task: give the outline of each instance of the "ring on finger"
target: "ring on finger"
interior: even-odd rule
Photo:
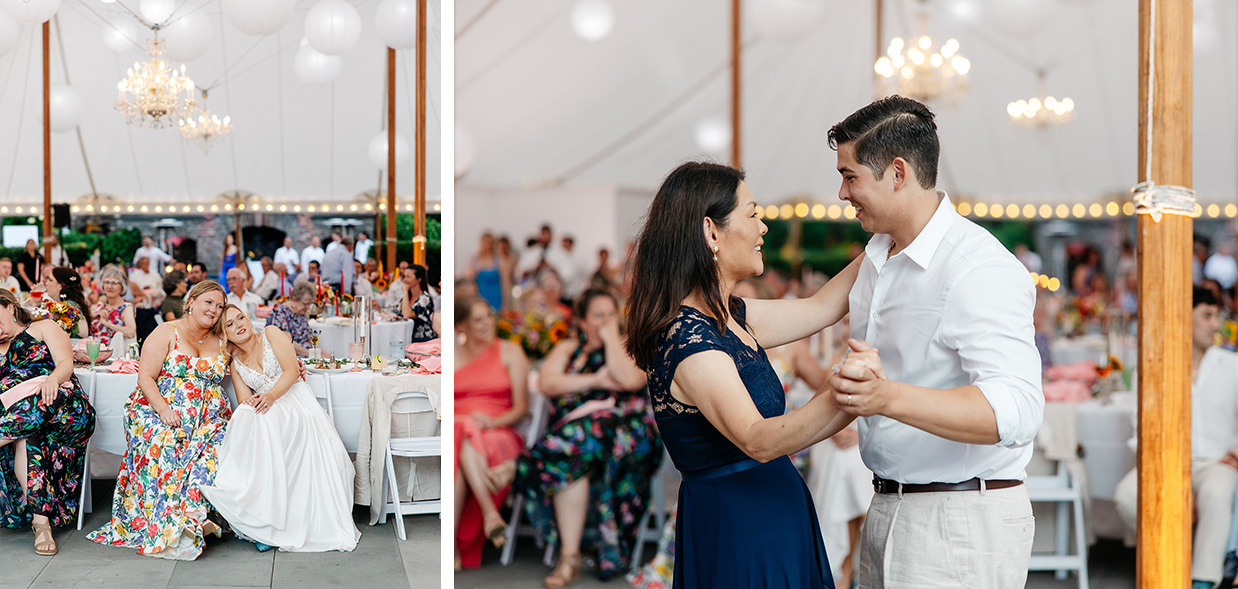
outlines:
[[[847,403],[845,403],[849,406],[853,405],[853,404],[852,400],[853,394],[848,393],[847,396]]]

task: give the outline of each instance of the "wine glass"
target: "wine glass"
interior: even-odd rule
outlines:
[[[97,341],[91,340],[86,342],[86,353],[91,363],[91,369],[95,368],[95,363],[101,352],[101,344]]]
[[[364,356],[364,344],[357,342],[351,342],[348,344],[350,356],[355,365],[359,366]]]

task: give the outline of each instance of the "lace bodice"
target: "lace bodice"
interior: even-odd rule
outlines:
[[[267,393],[282,375],[283,371],[264,330],[261,334],[263,351],[262,356],[262,372],[255,371],[238,359],[233,361],[234,371],[252,391],[254,395]]]

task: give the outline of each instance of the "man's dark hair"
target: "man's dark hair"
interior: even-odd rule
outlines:
[[[873,171],[875,177],[880,178],[896,157],[901,157],[913,167],[921,187],[927,189],[935,187],[940,148],[934,114],[926,105],[912,99],[895,95],[873,102],[853,113],[828,131],[829,146],[834,149],[843,144],[854,143],[856,161]]]
[[[320,264],[319,262],[315,260],[311,260],[307,266],[307,268],[311,266],[315,267],[320,269]]]
[[[1202,286],[1193,286],[1193,296],[1192,309],[1202,305],[1210,305],[1220,308],[1221,303],[1214,291],[1210,288]]]

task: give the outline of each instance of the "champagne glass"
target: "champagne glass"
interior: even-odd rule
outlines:
[[[350,356],[355,365],[359,366],[364,356],[364,343],[352,342],[348,344]]]
[[[95,366],[96,361],[101,351],[101,344],[97,341],[91,340],[86,343],[86,353],[90,360],[92,370]]]

